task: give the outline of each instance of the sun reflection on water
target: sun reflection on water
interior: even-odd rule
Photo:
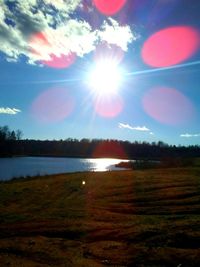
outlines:
[[[106,171],[118,169],[120,168],[116,168],[115,165],[120,163],[121,162],[128,162],[129,160],[118,159],[108,158],[97,158],[93,159],[88,159],[89,163],[93,165],[93,171],[98,171],[100,172],[102,171]]]

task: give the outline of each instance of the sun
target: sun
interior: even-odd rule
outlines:
[[[89,73],[88,78],[88,83],[92,92],[97,95],[100,96],[110,95],[115,94],[118,90],[122,81],[122,73],[118,65],[114,60],[108,59],[102,59],[95,64],[93,68]]]

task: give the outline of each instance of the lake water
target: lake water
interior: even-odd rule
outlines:
[[[106,158],[90,159],[72,158],[36,157],[18,157],[14,158],[0,158],[0,180],[7,180],[11,179],[15,177],[27,176],[31,176],[51,174],[65,173],[69,172],[92,171],[98,171],[119,170],[114,165],[120,162],[126,162],[129,160],[115,159],[104,159]]]

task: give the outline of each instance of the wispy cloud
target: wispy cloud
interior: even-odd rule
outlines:
[[[15,108],[11,108],[7,107],[6,108],[2,107],[0,107],[0,114],[17,115],[16,114],[20,112],[22,111],[20,110]]]
[[[141,131],[146,132],[150,132],[151,130],[145,126],[130,126],[129,124],[119,123],[118,126],[120,128],[124,128],[132,130]],[[152,132],[149,134],[154,134]]]
[[[188,138],[199,137],[200,137],[200,133],[194,134],[184,133],[186,134],[181,134],[180,137]]]
[[[18,0],[14,1],[0,0],[1,4],[0,15],[0,51],[4,53],[8,61],[18,61],[21,56],[25,56],[28,63],[35,64],[42,61],[51,59],[51,55],[54,55],[58,57],[62,55],[67,55],[74,52],[78,56],[82,56],[94,50],[97,44],[103,41],[107,42],[110,44],[115,44],[125,51],[127,50],[129,43],[135,39],[135,37],[128,25],[121,26],[115,19],[107,18],[97,30],[93,26],[81,16],[81,0],[45,0],[41,1],[33,0],[24,1]],[[37,33],[42,33],[45,39],[34,42],[34,36],[37,36]]]

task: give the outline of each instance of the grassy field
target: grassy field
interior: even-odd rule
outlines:
[[[0,188],[0,266],[29,267],[64,266],[68,267],[75,266],[91,267],[108,266],[174,266],[178,267],[189,266],[200,266],[200,167],[191,168],[175,168],[147,170],[109,172],[95,173],[81,173],[40,177],[32,179],[24,179],[1,183]]]

